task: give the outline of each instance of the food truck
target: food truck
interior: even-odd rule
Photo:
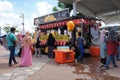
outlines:
[[[70,48],[68,49],[72,49],[70,47],[72,44],[73,46],[75,45],[75,41],[78,36],[77,33],[80,32],[81,32],[83,37],[85,38],[86,42],[85,49],[85,53],[88,53],[89,55],[89,49],[92,43],[92,39],[94,38],[93,34],[90,32],[98,32],[98,27],[102,26],[101,25],[100,20],[96,18],[92,17],[82,16],[75,16],[71,17],[69,16],[70,14],[69,9],[67,9],[53,13],[45,15],[40,17],[34,18],[34,25],[38,26],[38,28],[41,32],[41,38],[40,36],[41,43],[40,43],[43,49],[44,50],[45,50],[47,46],[46,47],[46,42],[49,34],[52,33],[54,36],[56,41],[54,45],[55,45],[56,49],[62,47],[63,49],[67,47],[66,46]],[[70,23],[69,24],[69,25],[66,24]]]

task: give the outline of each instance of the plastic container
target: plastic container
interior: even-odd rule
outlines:
[[[74,61],[74,53],[75,55],[74,51],[70,50],[53,50],[55,53],[55,62],[59,63],[63,63],[61,64],[68,62],[70,62]]]
[[[99,56],[100,54],[100,47],[92,46],[90,48],[90,55],[95,56]]]

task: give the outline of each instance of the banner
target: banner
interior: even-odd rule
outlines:
[[[46,23],[60,20],[69,18],[69,13],[70,15],[69,10],[68,8],[61,11],[58,11],[54,13],[43,16],[42,17],[34,18],[34,25],[37,25]]]

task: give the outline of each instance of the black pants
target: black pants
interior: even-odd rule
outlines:
[[[18,54],[19,57],[21,57],[22,52],[22,48],[20,48]]]

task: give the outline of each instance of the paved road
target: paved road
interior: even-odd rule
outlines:
[[[118,68],[109,67],[112,69],[102,71],[102,73],[99,67],[100,65],[99,61],[99,57],[86,57],[85,60],[85,64],[76,63],[74,62],[63,64],[58,64],[53,60],[55,59],[49,59],[46,55],[42,55],[42,57],[35,57],[33,54],[33,65],[30,67],[19,67],[19,65],[13,65],[12,67],[8,67],[8,63],[9,51],[3,50],[2,48],[2,52],[0,49],[0,80],[120,80],[120,75],[119,77],[120,71],[120,67],[117,67]],[[18,57],[15,58],[19,61],[21,59]],[[117,62],[120,66],[120,61]]]

